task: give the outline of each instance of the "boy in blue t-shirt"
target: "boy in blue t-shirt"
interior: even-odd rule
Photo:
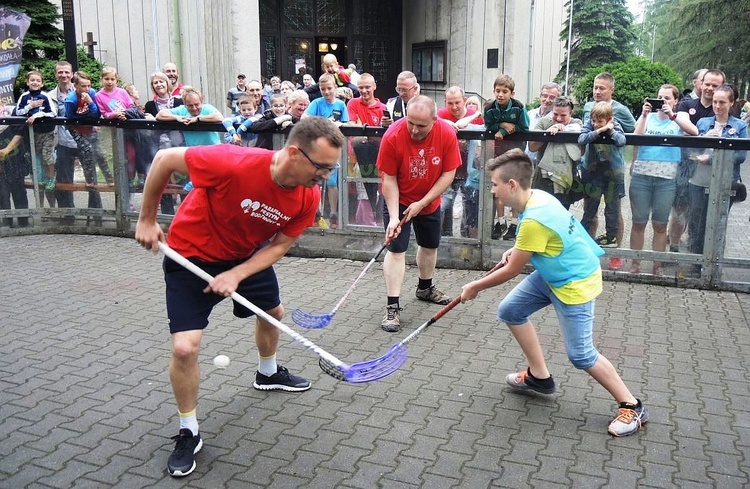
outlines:
[[[320,116],[328,118],[332,121],[339,127],[343,124],[349,122],[348,112],[344,102],[336,98],[336,90],[337,86],[335,77],[329,73],[324,73],[319,79],[318,86],[323,97],[313,100],[308,107],[302,117],[303,118],[311,116]],[[331,174],[329,179],[326,183],[330,212],[329,216],[331,227],[338,227],[338,221],[337,213],[338,205],[338,170],[334,170]]]

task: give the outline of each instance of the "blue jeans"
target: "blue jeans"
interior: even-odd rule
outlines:
[[[637,174],[633,174],[630,182],[629,195],[632,212],[632,222],[638,224],[646,224],[651,216],[653,223],[666,224],[669,220],[669,216],[676,193],[676,184],[675,180]]]
[[[703,254],[707,213],[709,205],[709,196],[706,192],[706,187],[688,184],[689,207],[688,214],[688,221],[689,249],[690,253]]]
[[[599,353],[593,344],[593,327],[595,300],[580,304],[571,305],[561,302],[553,293],[538,271],[534,271],[510,292],[501,302],[498,307],[498,319],[507,324],[510,328],[525,324],[529,321],[529,316],[542,308],[552,304],[556,312],[560,325],[568,358],[576,368],[584,370],[593,366],[598,359]]]
[[[584,212],[580,222],[587,231],[597,215],[602,196],[606,206],[604,211],[606,234],[607,238],[615,238],[618,234],[620,211],[619,201],[625,196],[624,177],[622,173],[606,169],[600,169],[593,171],[582,170],[581,175],[585,193],[584,202]]]

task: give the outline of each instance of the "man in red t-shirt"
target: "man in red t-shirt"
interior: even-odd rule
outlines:
[[[401,330],[399,299],[405,273],[405,253],[408,247],[412,222],[418,246],[416,260],[419,271],[419,282],[416,293],[418,299],[444,305],[450,302],[449,298],[437,289],[432,282],[440,239],[440,196],[450,185],[461,162],[455,130],[445,122],[437,118],[435,103],[429,97],[419,96],[409,101],[407,116],[393,123],[382,138],[377,164],[381,177],[385,201],[384,218],[387,239],[391,239],[383,265],[387,296],[387,307],[381,326],[386,331],[393,332]],[[402,228],[399,224],[402,216],[407,216],[407,221]]]
[[[441,209],[442,214],[441,221],[441,236],[453,236],[453,209],[456,196],[459,192],[463,195],[468,172],[468,140],[459,140],[459,146],[462,163],[456,172],[455,179],[442,196]],[[457,131],[464,129],[476,118],[480,115],[472,108],[466,106],[466,98],[463,89],[457,86],[450,86],[445,93],[445,102],[446,106],[438,111],[437,116],[447,122]],[[468,208],[464,202],[464,217],[461,224],[461,229],[465,231],[464,237],[468,236],[468,228],[465,224]]]
[[[356,83],[361,97],[351,99],[347,104],[347,109],[349,116],[350,124],[364,126],[379,126],[388,127],[393,121],[389,118],[384,116],[385,104],[378,100],[374,95],[377,85],[373,76],[368,73],[362,73]],[[380,145],[380,137],[356,137],[351,140],[351,147],[354,152],[360,175],[365,178],[377,177],[377,172],[375,166]],[[373,182],[366,182],[364,186],[369,203],[376,218],[382,218],[382,210],[376,205],[378,201],[378,184]]]
[[[272,265],[282,258],[305,229],[312,225],[320,199],[319,181],[328,179],[336,166],[346,140],[333,123],[323,117],[309,117],[295,125],[284,148],[280,152],[226,145],[173,148],[159,151],[155,157],[143,191],[143,203],[136,229],[136,240],[145,247],[156,252],[164,234],[156,219],[161,194],[173,172],[189,174],[194,187],[180,207],[170,227],[168,241],[170,246],[215,277],[208,285],[168,258],[164,260],[168,318],[172,340],[172,355],[169,372],[180,418],[180,429],[175,449],[168,461],[168,470],[171,476],[186,476],[195,469],[194,455],[202,446],[196,414],[199,379],[198,357],[202,335],[213,307],[236,291],[275,318],[281,319],[285,313],[280,301],[278,283]],[[260,362],[253,387],[260,390],[304,391],[311,387],[308,381],[291,373],[275,361],[280,331],[263,318],[256,318],[255,337]],[[253,314],[249,309],[234,303],[234,315],[245,319]]]

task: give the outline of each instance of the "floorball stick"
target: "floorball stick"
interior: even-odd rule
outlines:
[[[391,374],[403,365],[406,359],[406,351],[403,347],[403,353],[394,350],[395,346],[384,356],[374,360],[361,362],[350,365],[340,360],[276,319],[236,292],[231,294],[231,298],[297,341],[320,357],[320,365],[324,372],[337,379],[352,383],[360,383],[373,381]],[[158,245],[160,249],[166,256],[197,276],[209,283],[213,280],[212,276],[171,248],[165,242],[159,242]]]
[[[319,329],[328,326],[336,313],[355,288],[358,283],[390,243],[391,239],[386,239],[383,245],[368,263],[346,292],[334,307],[330,313],[314,314],[308,313],[298,308],[293,310],[292,315],[293,321],[300,326],[307,329]],[[399,227],[405,224],[407,217],[404,217],[399,224]]]
[[[450,303],[445,306],[434,315],[430,319],[426,321],[394,347],[399,346],[403,346],[414,338],[442,317],[448,312],[461,302],[461,295],[456,296]],[[488,271],[482,274],[481,278],[485,277],[496,271],[504,266],[504,262],[501,261]]]
[[[367,374],[377,378],[381,378],[394,372],[405,362],[408,356],[408,351],[406,344],[446,314],[462,301],[460,294],[441,309],[409,335],[398,343],[393,345],[387,353],[381,357],[377,359],[354,365],[359,365],[361,369],[371,369],[375,371]],[[337,378],[338,368],[332,363],[322,356],[319,361],[319,365],[324,372]],[[482,274],[481,277],[485,277],[504,266],[502,260],[490,270]],[[381,370],[389,372],[380,374],[377,370]],[[398,367],[393,368],[390,366],[398,364]]]

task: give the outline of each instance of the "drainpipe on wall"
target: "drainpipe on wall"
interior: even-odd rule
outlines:
[[[533,74],[534,54],[535,40],[535,21],[534,17],[535,13],[535,0],[531,0],[530,7],[530,25],[529,48],[528,70],[527,79],[527,93],[526,100],[530,102],[532,100],[531,96],[532,92]]]
[[[183,70],[182,61],[181,30],[181,25],[179,1],[177,0],[173,0],[172,5],[175,30],[174,41],[175,53],[171,61],[177,65],[179,70]]]
[[[159,49],[158,20],[156,0],[151,0],[152,16],[152,27],[154,34],[154,53],[155,71],[160,71],[161,67],[159,56]]]
[[[502,52],[501,73],[505,73],[505,58],[507,26],[507,8],[508,0],[504,0],[503,24],[503,29]]]

